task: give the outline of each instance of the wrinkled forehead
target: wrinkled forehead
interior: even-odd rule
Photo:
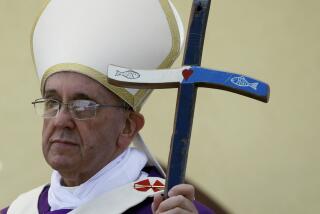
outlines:
[[[44,84],[43,96],[45,97],[52,96],[56,96],[56,98],[65,99],[92,99],[98,101],[110,101],[121,102],[121,99],[107,88],[97,81],[83,74],[75,72],[69,71],[62,71],[53,74],[49,76]]]

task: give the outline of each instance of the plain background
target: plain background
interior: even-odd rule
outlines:
[[[284,214],[317,213],[320,209],[320,117],[318,112],[320,108],[318,84],[320,80],[320,30],[319,26],[320,14],[320,2],[316,0],[214,0],[212,4],[208,25],[202,66],[248,75],[269,83],[271,87],[270,103],[266,104],[228,92],[209,89],[200,89],[198,93],[187,173],[188,177],[212,197],[233,213],[246,214]],[[0,131],[0,207],[6,206],[20,193],[47,182],[50,177],[50,170],[43,160],[40,146],[42,121],[34,113],[31,102],[40,96],[38,80],[35,73],[30,52],[30,38],[33,25],[47,1],[35,0],[0,0]],[[142,110],[146,118],[146,125],[142,133],[146,142],[161,161],[166,164],[172,130],[176,96],[176,90],[156,90]],[[191,0],[173,0],[187,27]],[[180,66],[181,60],[174,65]]]

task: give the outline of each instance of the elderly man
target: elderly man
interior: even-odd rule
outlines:
[[[179,54],[183,38],[180,18],[172,3],[166,0],[123,0],[119,1],[103,0],[51,0],[41,15],[34,29],[32,44],[35,64],[41,83],[42,98],[36,99],[33,103],[37,113],[44,118],[42,137],[42,149],[46,161],[53,169],[50,184],[41,186],[21,195],[7,208],[0,213],[28,214],[33,213],[50,213],[55,214],[76,213],[212,213],[211,211],[194,200],[194,188],[186,184],[175,186],[169,193],[169,198],[164,200],[160,194],[163,189],[163,173],[140,139],[137,135],[144,125],[144,116],[138,112],[151,91],[121,88],[110,85],[106,78],[106,67],[110,64],[139,68],[162,68],[170,66]],[[134,139],[142,149],[128,147]],[[143,182],[151,183],[143,191]]]

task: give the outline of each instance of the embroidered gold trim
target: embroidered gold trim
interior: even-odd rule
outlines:
[[[167,18],[168,23],[170,28],[172,39],[172,45],[171,49],[169,53],[162,63],[160,64],[158,68],[167,68],[171,66],[180,54],[180,34],[177,22],[176,21],[174,13],[172,9],[168,0],[160,0],[160,3],[164,11]]]

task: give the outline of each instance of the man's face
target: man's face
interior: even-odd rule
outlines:
[[[65,177],[71,177],[75,176],[82,180],[86,180],[93,175],[118,155],[123,149],[118,145],[119,134],[124,130],[127,113],[123,109],[117,108],[102,108],[97,110],[96,117],[85,120],[77,120],[72,118],[67,108],[63,106],[55,118],[50,118],[44,119],[42,138],[43,153],[46,160],[51,167],[59,171]],[[61,72],[50,76],[46,82],[44,94],[44,98],[51,98],[66,103],[72,100],[81,99],[87,99],[92,100],[99,104],[104,104],[119,105],[120,101],[117,97],[95,81],[81,74],[69,72]]]

